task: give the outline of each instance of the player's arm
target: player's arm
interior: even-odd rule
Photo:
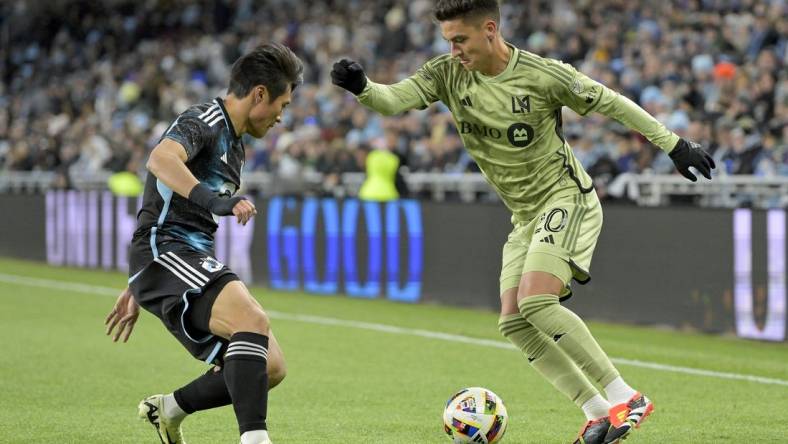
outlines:
[[[187,167],[186,162],[193,158],[205,142],[205,129],[200,127],[205,123],[194,117],[185,117],[178,120],[167,132],[160,142],[151,152],[146,167],[158,180],[175,192],[214,214],[220,216],[235,215],[239,223],[245,224],[256,212],[254,205],[242,196],[230,197],[215,192],[207,185],[199,181]]]
[[[188,198],[191,190],[200,183],[185,164],[188,159],[187,151],[181,144],[170,138],[164,138],[152,151],[147,162],[146,167],[154,176],[175,192],[184,197]]]
[[[356,95],[360,103],[375,111],[384,115],[395,115],[411,109],[423,109],[439,99],[436,91],[435,76],[428,73],[430,68],[425,65],[414,75],[392,85],[386,85],[373,82],[367,78],[360,64],[354,61],[344,59],[334,64],[331,74],[332,82]]]
[[[593,111],[614,119],[631,129],[640,133],[654,144],[669,154],[680,173],[690,180],[695,181],[696,177],[687,169],[691,166],[695,168],[708,179],[712,178],[710,172],[716,166],[710,155],[701,149],[700,145],[683,139],[671,131],[633,101],[580,73],[570,65],[548,60],[551,70],[555,73],[553,89],[555,97],[560,104],[568,106],[580,114],[585,115]]]

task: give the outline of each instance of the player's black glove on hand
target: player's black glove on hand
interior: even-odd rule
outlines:
[[[697,181],[697,177],[689,170],[690,166],[695,167],[706,179],[711,179],[711,170],[716,167],[715,163],[711,156],[701,148],[699,144],[681,138],[669,154],[669,156],[673,161],[678,171],[686,178],[693,182]]]
[[[198,183],[189,193],[189,199],[203,208],[218,216],[224,216],[233,215],[232,211],[236,204],[246,198],[241,196],[231,197],[220,195],[216,193],[202,183]]]
[[[332,83],[349,91],[355,95],[359,95],[365,88],[367,81],[364,71],[359,63],[348,59],[343,59],[334,64],[331,73]]]

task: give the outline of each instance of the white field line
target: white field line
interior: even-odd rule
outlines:
[[[512,344],[504,341],[476,338],[460,335],[417,329],[407,328],[390,325],[309,315],[280,312],[266,310],[272,318],[315,324],[353,328],[386,333],[421,337],[501,349],[517,350]],[[764,377],[753,375],[723,372],[703,369],[677,366],[623,358],[610,358],[616,364],[643,368],[660,371],[723,379],[748,381],[763,384],[788,386],[788,380]],[[0,282],[28,286],[38,287],[61,291],[94,294],[105,296],[118,296],[120,289],[59,280],[55,280],[0,273]]]

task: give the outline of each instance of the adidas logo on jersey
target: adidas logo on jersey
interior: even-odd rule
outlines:
[[[540,240],[540,242],[552,244],[555,244],[555,242],[552,234],[551,234]]]
[[[469,96],[467,96],[460,100],[460,103],[464,106],[468,107],[472,107],[473,106],[471,100]]]

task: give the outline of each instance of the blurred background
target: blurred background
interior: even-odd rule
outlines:
[[[276,1],[226,0],[202,2],[152,0],[132,2],[106,1],[3,2],[0,6],[0,172],[55,172],[55,179],[46,186],[73,188],[76,175],[101,179],[102,173],[126,170],[143,174],[145,156],[174,117],[191,104],[225,95],[229,65],[241,54],[268,39],[288,44],[306,63],[305,80],[281,126],[262,140],[247,139],[247,171],[310,182],[308,191],[338,193],[359,184],[341,174],[363,172],[365,155],[377,145],[392,146],[400,158],[403,173],[435,173],[447,176],[477,172],[474,162],[465,154],[448,111],[441,105],[387,119],[365,110],[351,96],[332,86],[328,74],[333,62],[344,55],[358,59],[376,82],[392,83],[414,72],[425,60],[449,50],[430,18],[431,1]],[[564,1],[502,2],[502,31],[507,41],[537,54],[560,59],[631,98],[681,136],[703,143],[720,166],[716,174],[752,176],[780,183],[788,174],[788,72],[785,68],[788,37],[785,0]],[[605,198],[644,198],[622,185],[643,183],[630,175],[674,175],[670,159],[640,136],[598,114],[582,120],[565,108],[565,133],[583,165],[596,180],[598,192]],[[431,190],[430,181],[417,174],[419,190]]]
[[[500,248],[510,227],[506,213],[464,150],[448,110],[442,104],[394,117],[381,117],[360,106],[353,96],[329,83],[331,63],[343,57],[357,58],[376,82],[393,83],[413,73],[425,60],[449,50],[430,14],[430,0],[261,1],[64,1],[44,2],[1,2],[0,14],[0,192],[11,215],[4,222],[2,254],[64,265],[126,269],[125,244],[134,226],[135,197],[107,195],[108,178],[125,171],[143,178],[146,157],[170,122],[189,105],[225,95],[229,67],[239,55],[268,40],[285,43],[305,61],[305,78],[283,120],[263,140],[246,139],[245,190],[262,210],[254,228],[220,227],[217,253],[252,282],[272,288],[496,308]],[[632,0],[502,2],[502,31],[507,41],[536,54],[560,59],[634,100],[677,134],[702,144],[716,160],[715,180],[690,183],[676,173],[669,158],[641,136],[598,114],[583,119],[564,107],[564,131],[579,160],[593,177],[608,216],[594,263],[595,281],[581,289],[577,309],[587,316],[690,328],[785,340],[785,210],[788,202],[788,3],[783,0],[675,0],[659,2]],[[399,200],[378,204],[357,200],[369,152],[382,149],[396,153]],[[620,300],[622,275],[625,288],[637,288],[638,305],[611,311],[598,302]],[[12,226],[33,234],[21,237],[10,236]]]

